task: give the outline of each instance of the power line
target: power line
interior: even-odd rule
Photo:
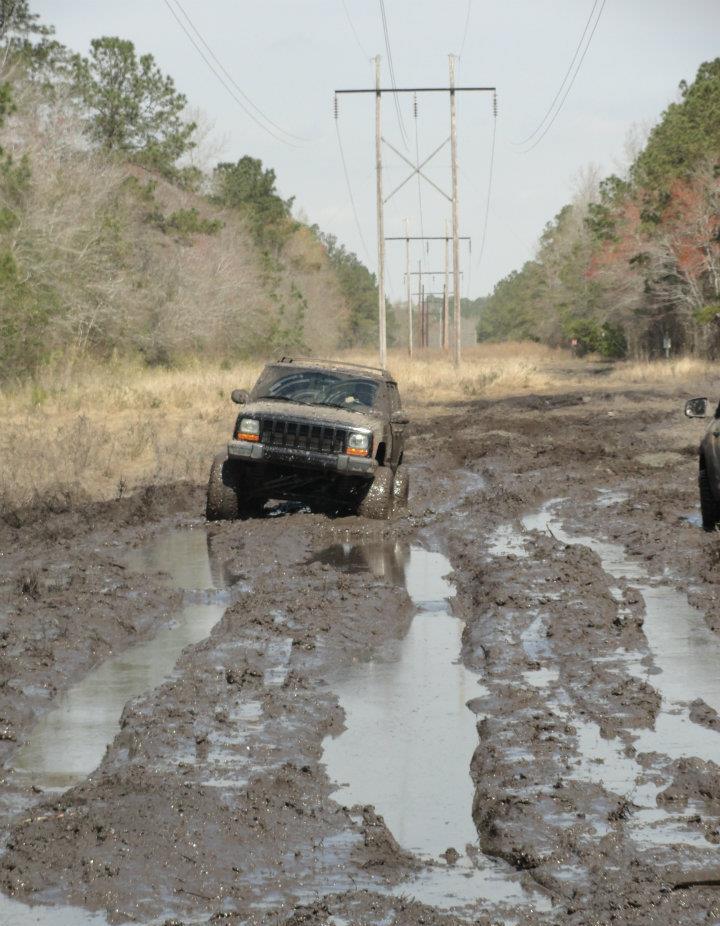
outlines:
[[[384,0],[379,0],[383,29],[385,43],[392,88],[397,90],[397,82],[395,76],[387,19]],[[397,95],[395,92],[393,99],[401,135],[405,147],[407,150],[407,137],[403,118]]]
[[[544,137],[550,129],[562,108],[567,97],[574,84],[602,15],[606,0],[602,0],[598,14],[573,74],[557,107],[550,121],[537,139],[524,153],[531,151]],[[593,6],[578,44],[568,69],[553,100],[543,118],[534,131],[522,141],[515,144],[521,145],[525,144],[533,138],[539,132],[550,115],[565,85],[572,70],[600,0],[594,0]]]
[[[336,108],[335,117],[335,124],[336,134],[347,190],[351,205],[355,223],[366,258],[369,264],[371,261],[370,254],[365,239],[359,219],[355,201],[353,194],[339,127],[338,117]]]
[[[528,153],[536,147],[543,139],[554,123],[562,108],[574,84],[587,53],[603,12],[606,0],[602,0],[598,14],[582,54],[578,62],[577,67],[559,104],[551,120],[541,134],[531,146],[522,153]]]
[[[418,121],[418,110],[417,97],[415,94],[413,102],[413,107],[415,126],[415,138],[416,162],[419,168],[420,163],[419,150]],[[424,227],[422,197],[422,185],[419,170],[417,174],[418,194],[419,216],[420,222],[421,236],[424,237]],[[429,244],[425,246],[429,249]]]
[[[358,46],[364,58],[370,60],[371,56],[366,51],[360,39],[355,27],[345,0],[341,0],[342,5],[349,25]]]
[[[250,98],[237,83],[214,52],[212,48],[199,31],[180,1],[181,0],[174,0],[175,5],[177,6],[195,34],[232,85],[249,105],[253,109],[274,128],[293,139],[300,141],[308,141],[308,139],[304,139],[299,136],[295,135],[276,123],[259,108]]]
[[[242,101],[216,69],[205,54],[168,0],[162,0],[193,46],[211,71],[231,97],[253,122],[276,140],[288,146],[298,148],[300,146],[284,138],[261,122]]]
[[[472,0],[468,0],[467,10],[462,41],[460,46],[460,50],[458,54],[458,59],[461,59],[464,49],[466,41],[468,34],[469,25],[470,21],[472,4]]]
[[[485,214],[481,241],[477,263],[478,267],[480,266],[483,256],[486,242],[491,199],[494,169],[496,135],[497,125],[497,102],[495,96],[493,99],[493,128],[491,144],[491,152],[486,202]]]

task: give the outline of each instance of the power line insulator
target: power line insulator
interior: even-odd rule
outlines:
[[[497,94],[496,92],[493,92],[493,114],[496,119],[498,114]]]
[[[339,101],[338,96],[336,93],[334,96],[333,110],[334,114],[334,118],[337,120],[339,116]]]
[[[413,114],[415,119],[417,120],[418,116],[418,106],[417,93],[413,93]]]

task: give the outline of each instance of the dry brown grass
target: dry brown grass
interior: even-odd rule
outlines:
[[[92,369],[76,374],[71,383],[60,385],[48,373],[38,382],[0,393],[4,429],[0,441],[0,505],[8,509],[58,497],[74,500],[115,498],[142,485],[182,480],[205,481],[212,456],[225,439],[232,422],[234,406],[229,403],[229,393],[235,386],[251,383],[259,374],[260,364],[227,370],[200,367],[181,370],[151,370],[126,365]]]
[[[0,439],[0,506],[6,509],[59,498],[71,500],[113,498],[144,485],[186,480],[205,482],[212,455],[225,441],[236,410],[228,398],[234,387],[249,387],[257,377],[262,364],[239,364],[231,369],[200,364],[172,370],[150,369],[125,362],[68,373],[48,370],[35,381],[0,391],[0,411],[4,425]],[[601,377],[589,375],[593,366],[537,344],[480,345],[467,351],[459,374],[447,357],[437,354],[409,361],[403,353],[392,351],[387,364],[397,378],[406,404],[415,418],[438,411],[438,406],[472,398],[574,390],[593,391],[630,385],[663,386],[717,381],[717,372],[711,364],[686,358],[670,362],[621,364]],[[374,364],[375,355],[354,353],[345,359]]]
[[[618,366],[611,378],[614,382],[620,382],[630,384],[666,384],[691,382],[714,381],[718,374],[718,363],[688,356],[668,361],[653,361],[631,362]]]

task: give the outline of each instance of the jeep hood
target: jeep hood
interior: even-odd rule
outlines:
[[[370,409],[354,412],[340,408],[305,405],[291,402],[277,401],[255,401],[247,404],[240,413],[249,417],[255,415],[270,416],[282,419],[303,420],[319,424],[375,429],[382,424],[383,416],[381,412]]]

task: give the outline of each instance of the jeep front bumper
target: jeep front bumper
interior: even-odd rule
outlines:
[[[246,462],[280,464],[297,468],[338,473],[343,475],[373,477],[378,466],[377,461],[371,458],[272,446],[246,441],[233,440],[228,443],[228,455],[230,459]]]

